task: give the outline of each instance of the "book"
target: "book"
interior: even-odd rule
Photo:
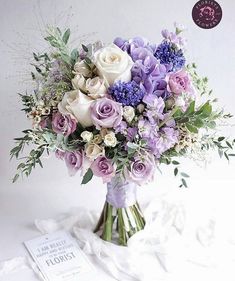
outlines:
[[[63,231],[59,231],[53,233],[44,235],[34,239],[24,242],[24,244],[33,259],[37,265],[43,277],[47,281],[73,281],[77,280],[82,281],[88,280],[94,276],[94,268],[85,255],[79,247],[75,239],[71,236],[69,232]]]

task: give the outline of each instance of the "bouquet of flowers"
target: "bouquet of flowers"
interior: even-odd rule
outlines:
[[[115,227],[119,235],[119,243],[125,246],[129,237],[139,230],[143,229],[145,222],[136,198],[136,186],[152,181],[157,167],[162,163],[174,165],[174,175],[181,175],[180,186],[187,186],[187,174],[179,172],[179,163],[176,158],[187,155],[203,158],[204,153],[210,148],[218,150],[220,155],[228,158],[235,155],[229,152],[233,147],[235,140],[230,141],[223,136],[216,136],[216,125],[232,116],[215,106],[216,100],[211,97],[212,91],[207,88],[207,78],[198,76],[195,64],[186,64],[185,51],[185,41],[181,35],[182,29],[177,25],[174,32],[162,31],[163,39],[158,45],[140,37],[129,39],[116,38],[110,45],[105,45],[100,41],[70,50],[68,45],[70,30],[63,32],[58,28],[49,27],[45,39],[51,47],[48,53],[33,53],[34,60],[31,75],[36,87],[31,94],[20,94],[24,111],[32,122],[32,128],[23,131],[24,136],[15,139],[17,144],[11,151],[11,156],[18,158],[25,145],[33,143],[34,147],[18,166],[13,182],[22,174],[28,176],[36,165],[42,166],[41,158],[44,153],[53,153],[65,163],[71,176],[81,171],[83,177],[82,184],[89,182],[93,176],[101,177],[108,187],[108,192],[103,211],[95,231],[100,231],[103,239],[110,241]]]

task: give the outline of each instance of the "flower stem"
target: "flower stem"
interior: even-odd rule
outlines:
[[[117,208],[117,209],[107,202],[105,202],[103,210],[94,232],[97,232],[102,229],[101,238],[106,241],[112,241],[114,232],[118,233],[118,243],[126,247],[128,239],[132,236],[137,232],[143,229],[145,225],[145,221],[142,213],[137,202],[133,205],[125,208]],[[114,227],[114,223],[116,220],[116,227]]]

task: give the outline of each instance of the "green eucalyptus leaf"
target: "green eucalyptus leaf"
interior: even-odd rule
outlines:
[[[15,183],[19,177],[19,174],[16,174],[12,180],[13,183]]]
[[[189,114],[194,113],[195,109],[195,101],[192,101],[189,106],[185,113],[186,115]]]
[[[224,140],[226,138],[224,137],[219,137],[218,140],[220,142]]]
[[[185,123],[189,122],[189,117],[185,116],[186,117],[182,117],[181,119],[178,120],[179,125],[181,123]]]
[[[86,57],[84,59],[87,64],[92,64],[92,62],[90,58]]]
[[[87,47],[88,46],[86,46],[82,44],[82,47],[85,52],[88,52],[89,51]]]
[[[65,44],[67,44],[68,41],[70,36],[70,29],[67,29],[63,35],[62,39]]]
[[[185,179],[182,178],[181,181],[182,179],[182,185],[186,187],[188,187]]]
[[[75,63],[77,61],[79,54],[77,49],[73,49],[70,56],[71,56],[71,58]]]
[[[225,158],[229,161],[229,157],[227,153],[225,151],[224,154]]]
[[[203,127],[204,123],[200,118],[197,118],[193,123],[193,125],[197,127],[198,128],[199,128]]]
[[[186,127],[190,132],[194,133],[198,133],[198,131],[197,127],[196,127],[189,123],[186,123]]]
[[[178,168],[175,168],[174,171],[174,175],[177,176],[178,172]]]
[[[233,149],[232,145],[227,141],[226,142],[227,146],[232,149]]]
[[[210,121],[207,125],[210,129],[214,129],[216,126],[216,122],[214,121]]]
[[[84,176],[81,184],[85,184],[89,182],[92,178],[93,177],[93,173],[91,169],[89,168],[85,174]]]
[[[187,174],[183,172],[181,172],[181,176],[187,178],[191,177]]]

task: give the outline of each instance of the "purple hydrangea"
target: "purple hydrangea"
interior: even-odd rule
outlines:
[[[108,92],[115,100],[116,101],[126,106],[137,106],[142,100],[145,94],[145,93],[135,81],[128,82],[124,82],[118,81],[108,89]]]
[[[154,55],[155,55],[156,58],[159,59],[161,64],[170,65],[171,67],[170,71],[175,71],[181,69],[185,64],[185,58],[181,49],[178,49],[176,45],[172,43],[167,41],[163,41],[158,47]]]
[[[151,94],[153,93],[158,96],[160,97],[160,96],[164,98],[168,97],[169,94],[167,90],[167,84],[165,80],[165,78],[167,73],[167,69],[164,64],[160,64],[158,60],[152,55],[153,56],[148,56],[143,60],[137,60],[134,64],[131,70],[133,80],[140,85],[140,86],[147,94]]]
[[[123,39],[119,37],[118,37],[114,40],[114,44],[124,51],[128,53],[134,61],[134,58],[135,54],[133,53],[135,49],[140,48],[143,50],[150,51],[150,53],[154,54],[156,50],[156,46],[155,44],[151,44],[149,41],[144,38],[140,37],[135,37],[129,40]]]

